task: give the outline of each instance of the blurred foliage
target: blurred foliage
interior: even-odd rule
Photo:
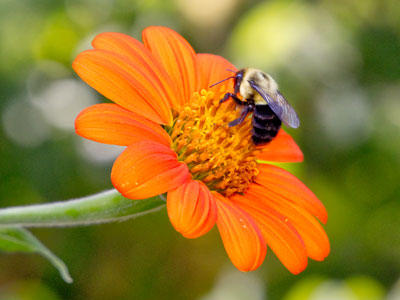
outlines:
[[[73,133],[74,116],[85,106],[105,100],[83,84],[72,71],[71,62],[78,52],[90,47],[90,41],[95,34],[104,31],[120,31],[139,38],[141,30],[148,25],[164,25],[174,28],[189,40],[197,51],[223,55],[240,67],[251,66],[264,69],[277,79],[281,90],[297,110],[302,122],[300,129],[291,131],[305,153],[305,162],[291,169],[319,196],[327,208],[330,217],[326,227],[332,246],[331,254],[323,263],[310,261],[307,271],[297,276],[290,275],[269,250],[265,264],[254,273],[237,275],[237,271],[227,268],[230,264],[216,231],[196,240],[184,239],[171,228],[165,211],[127,222],[83,228],[53,229],[35,229],[34,234],[66,262],[74,279],[74,285],[66,285],[48,263],[33,256],[14,254],[0,256],[0,299],[225,299],[231,295],[229,286],[237,286],[239,296],[251,287],[248,298],[290,299],[398,299],[400,267],[400,171],[400,7],[397,0],[322,0],[318,1],[202,0],[138,0],[63,0],[1,0],[0,5],[0,119],[0,206],[40,203],[88,195],[111,187],[109,176],[112,161],[122,149],[84,141]]]

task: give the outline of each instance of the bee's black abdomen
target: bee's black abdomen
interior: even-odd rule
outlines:
[[[255,145],[264,144],[270,142],[277,134],[281,126],[281,121],[270,108],[268,105],[256,105],[253,112],[252,124],[253,126],[252,135],[252,139]]]

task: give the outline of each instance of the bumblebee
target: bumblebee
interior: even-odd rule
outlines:
[[[244,68],[234,73],[236,74],[212,85],[211,87],[224,81],[233,78],[234,80],[234,93],[226,93],[220,103],[227,101],[231,98],[239,105],[243,107],[239,118],[229,123],[230,127],[241,124],[249,113],[253,113],[252,120],[252,140],[255,145],[265,144],[271,141],[277,134],[281,126],[282,122],[287,126],[293,128],[298,128],[300,124],[298,116],[293,108],[279,91],[277,83],[270,75],[265,73],[260,70],[252,68]],[[237,96],[240,95],[242,99]]]

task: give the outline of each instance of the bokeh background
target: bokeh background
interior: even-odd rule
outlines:
[[[307,270],[296,276],[289,274],[270,250],[263,266],[253,273],[241,273],[232,267],[224,250],[216,229],[204,237],[194,240],[185,239],[172,229],[165,210],[127,222],[68,229],[36,229],[32,232],[66,263],[74,280],[72,286],[64,283],[55,269],[42,256],[23,254],[0,254],[0,299],[197,299],[204,300],[227,299],[371,299],[400,299],[400,133],[400,6],[397,0],[244,1],[236,0],[62,0],[0,0],[0,207],[47,202],[83,196],[111,188],[109,175],[113,161],[121,149],[84,140],[73,133],[74,118],[80,110],[104,99],[81,81],[72,71],[71,62],[78,52],[90,48],[90,41],[95,34],[106,31],[118,31],[140,38],[141,29],[150,25],[166,25],[180,32],[198,52],[208,52],[223,55],[239,67],[252,66],[265,70],[277,79],[281,90],[297,111],[303,125],[297,130],[290,131],[305,153],[305,163],[287,166],[316,193],[326,206],[330,217],[326,229],[331,241],[331,254],[323,263],[310,261]]]

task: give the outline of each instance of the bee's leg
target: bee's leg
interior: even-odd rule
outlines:
[[[230,128],[231,127],[241,124],[244,120],[248,113],[252,111],[254,108],[254,106],[252,105],[247,105],[249,106],[245,106],[242,111],[240,117],[234,120],[228,124]]]
[[[242,105],[246,105],[246,102],[243,101],[238,98],[235,94],[231,93],[226,93],[223,98],[223,99],[220,100],[220,103],[222,103],[226,101],[230,98],[232,98],[237,104]]]
[[[231,96],[234,101],[238,104],[243,106],[247,106],[248,103],[244,101],[243,101],[236,96],[237,95],[232,94]]]
[[[221,98],[220,103],[222,103],[226,101],[230,98],[234,96],[234,94],[230,93],[226,93],[222,99]]]

